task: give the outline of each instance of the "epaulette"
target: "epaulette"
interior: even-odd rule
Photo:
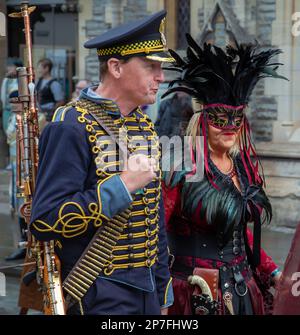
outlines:
[[[59,122],[64,121],[66,113],[70,110],[76,106],[76,102],[72,101],[63,106],[61,106],[56,109],[52,118],[52,122]]]

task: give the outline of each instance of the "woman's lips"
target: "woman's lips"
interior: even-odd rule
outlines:
[[[230,136],[232,136],[236,134],[233,132],[225,132],[227,133],[223,133],[223,135]]]

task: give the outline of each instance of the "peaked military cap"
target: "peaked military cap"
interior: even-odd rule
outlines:
[[[164,34],[164,27],[166,12],[167,11],[163,10],[143,18],[136,21],[127,23],[119,26],[108,31],[103,34],[88,41],[83,45],[87,48],[97,48],[97,52],[100,60],[107,60],[113,57],[121,59],[137,56],[142,56],[152,60],[164,62],[173,62],[174,60],[167,51],[166,40]]]

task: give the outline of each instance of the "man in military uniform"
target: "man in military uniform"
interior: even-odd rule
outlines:
[[[166,12],[162,11],[145,18],[113,29],[85,43],[85,48],[96,48],[100,61],[100,85],[83,90],[79,100],[57,109],[50,124],[46,127],[40,139],[39,150],[40,158],[35,195],[33,201],[30,231],[39,240],[56,240],[56,251],[61,261],[63,285],[69,314],[151,314],[164,313],[173,302],[172,284],[168,266],[168,254],[161,194],[161,172],[157,163],[160,157],[159,144],[152,121],[138,106],[154,103],[159,85],[164,79],[161,62],[173,60],[167,52],[162,29]],[[124,152],[130,153],[127,161]]]

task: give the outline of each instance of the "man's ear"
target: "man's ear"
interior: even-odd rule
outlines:
[[[121,75],[121,63],[119,59],[115,58],[110,58],[107,62],[107,64],[108,70],[115,79],[119,79]]]

